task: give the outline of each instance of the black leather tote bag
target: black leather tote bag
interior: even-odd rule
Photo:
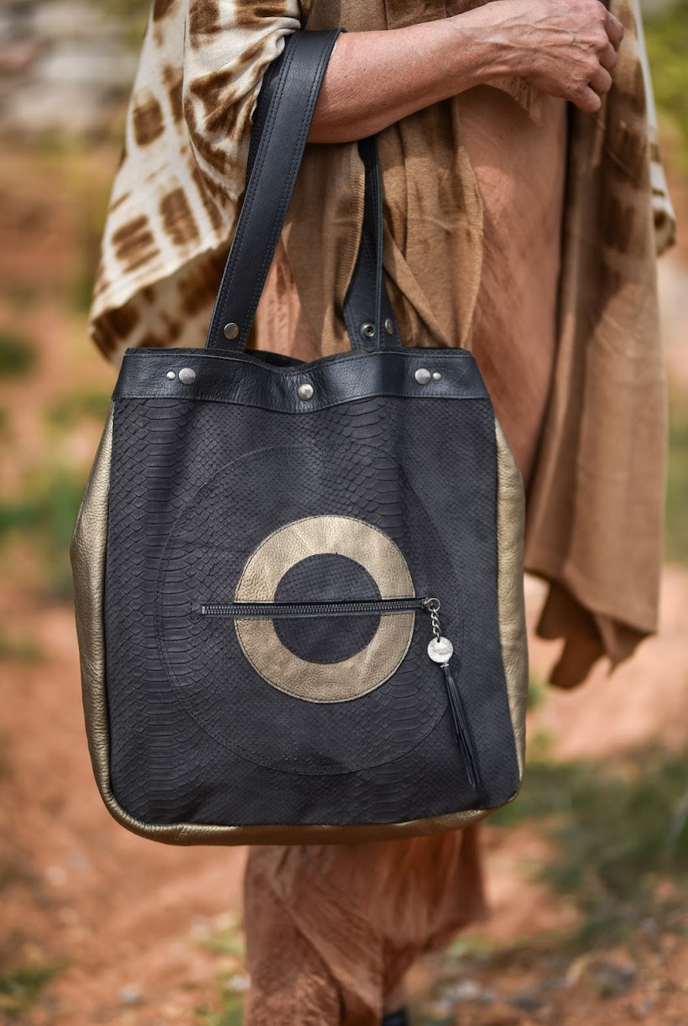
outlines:
[[[515,797],[522,777],[527,664],[523,601],[523,493],[521,481],[474,359],[465,349],[403,347],[383,282],[380,180],[374,139],[359,144],[367,171],[364,228],[344,313],[352,349],[308,363],[244,347],[286,214],[322,79],[338,32],[299,32],[288,38],[283,53],[265,75],[254,120],[245,197],[204,348],[128,349],[72,538],[72,559],[86,726],[95,776],[106,805],[123,826],[163,842],[211,844],[342,842],[426,834],[462,827]]]

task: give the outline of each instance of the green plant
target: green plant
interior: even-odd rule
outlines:
[[[0,377],[4,378],[24,376],[33,368],[36,358],[36,352],[32,345],[23,337],[8,330],[0,330]]]
[[[98,391],[88,391],[86,392],[72,392],[61,396],[47,411],[47,419],[51,426],[62,429],[70,428],[78,424],[82,419],[89,419],[104,423],[108,412],[110,401],[110,393]]]
[[[654,94],[660,114],[678,129],[682,145],[682,160],[688,169],[688,62],[685,57],[688,52],[688,0],[679,0],[675,4],[645,11],[644,22],[648,53],[652,73]]]
[[[219,1010],[214,1010],[203,1007],[197,1007],[196,1012],[199,1023],[203,1026],[241,1026],[243,1019],[243,1003],[240,997],[227,985],[223,983],[220,988],[219,1002],[220,1006]]]
[[[688,899],[688,751],[678,754],[650,748],[613,762],[536,762],[528,766],[522,791],[517,800],[495,814],[490,821],[504,828],[526,820],[539,820],[557,855],[537,871],[537,876],[563,894],[572,897],[583,914],[582,926],[573,940],[577,943],[612,943],[626,939],[648,916],[663,922],[677,921],[676,915]]]
[[[0,635],[0,660],[15,661],[26,663],[35,663],[41,661],[42,657],[42,653],[40,649],[33,640],[27,639],[17,639],[8,637],[4,635]]]
[[[688,402],[675,399],[670,404],[670,418],[666,507],[665,553],[667,560],[688,563]]]
[[[530,711],[539,708],[546,703],[548,692],[548,685],[546,681],[532,670],[529,676],[529,686],[528,691],[527,706]]]
[[[85,484],[84,475],[58,468],[50,471],[30,486],[26,494],[19,501],[0,503],[0,541],[11,536],[29,537],[41,558],[47,591],[55,598],[66,599],[71,598],[71,573],[68,554],[72,532]]]
[[[30,965],[21,965],[4,970],[0,969],[0,1014],[11,1022],[20,1021],[20,1017],[38,1000],[44,988],[64,967],[63,962],[55,962]]]

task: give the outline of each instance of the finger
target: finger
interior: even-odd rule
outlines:
[[[589,81],[589,87],[595,91],[599,95],[603,94],[609,91],[612,85],[612,78],[608,71],[601,66],[595,73]]]
[[[605,26],[610,42],[615,50],[618,50],[624,35],[624,26],[615,16],[608,12],[605,21]]]
[[[601,97],[591,88],[586,86],[579,90],[571,99],[577,107],[584,112],[589,113],[596,113],[601,109],[602,103]]]
[[[609,42],[604,50],[598,55],[599,63],[605,68],[610,71],[615,67],[618,61],[618,56],[617,52]]]

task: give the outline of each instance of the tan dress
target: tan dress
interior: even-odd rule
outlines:
[[[250,853],[245,886],[245,918],[252,987],[245,1014],[245,1026],[271,1026],[277,1021],[299,1026],[375,1026],[397,1000],[405,972],[420,953],[443,944],[458,928],[486,914],[479,851],[479,826],[439,837],[352,845],[253,848]],[[566,103],[549,97],[539,97],[535,114],[521,107],[508,92],[482,86],[461,95],[462,132],[482,197],[484,234],[482,269],[471,344],[524,478],[528,482],[540,434],[554,363],[567,140]],[[300,305],[284,247],[280,248],[259,308],[254,346],[281,349],[305,360],[321,354]]]
[[[529,488],[526,565],[547,579],[550,591],[542,631],[568,642],[553,678],[564,685],[579,682],[604,652],[616,664],[656,627],[662,515],[665,392],[658,329],[651,171],[658,167],[632,0],[608,0],[627,28],[612,91],[595,118],[570,110],[563,105],[511,80],[430,107],[381,133],[380,150],[385,197],[385,270],[391,298],[406,344],[472,347]],[[93,338],[115,364],[126,346],[201,346],[241,200],[252,112],[263,72],[280,51],[282,35],[303,28],[390,29],[443,16],[465,5],[435,0],[155,0],[127,117],[126,140],[108,212],[90,322]],[[247,1002],[246,1026],[375,1026],[414,958],[484,911],[476,828],[442,837],[343,847],[275,847],[251,851],[246,880],[246,922],[252,989]],[[362,215],[362,173],[354,145],[308,147],[282,244],[252,342],[310,359],[345,346],[340,308],[355,258],[354,224]]]

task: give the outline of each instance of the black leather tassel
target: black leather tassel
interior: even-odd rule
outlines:
[[[462,753],[466,767],[469,781],[472,787],[476,792],[481,789],[481,781],[476,756],[471,738],[466,711],[456,682],[451,672],[449,662],[442,665],[448,697],[458,743]]]

